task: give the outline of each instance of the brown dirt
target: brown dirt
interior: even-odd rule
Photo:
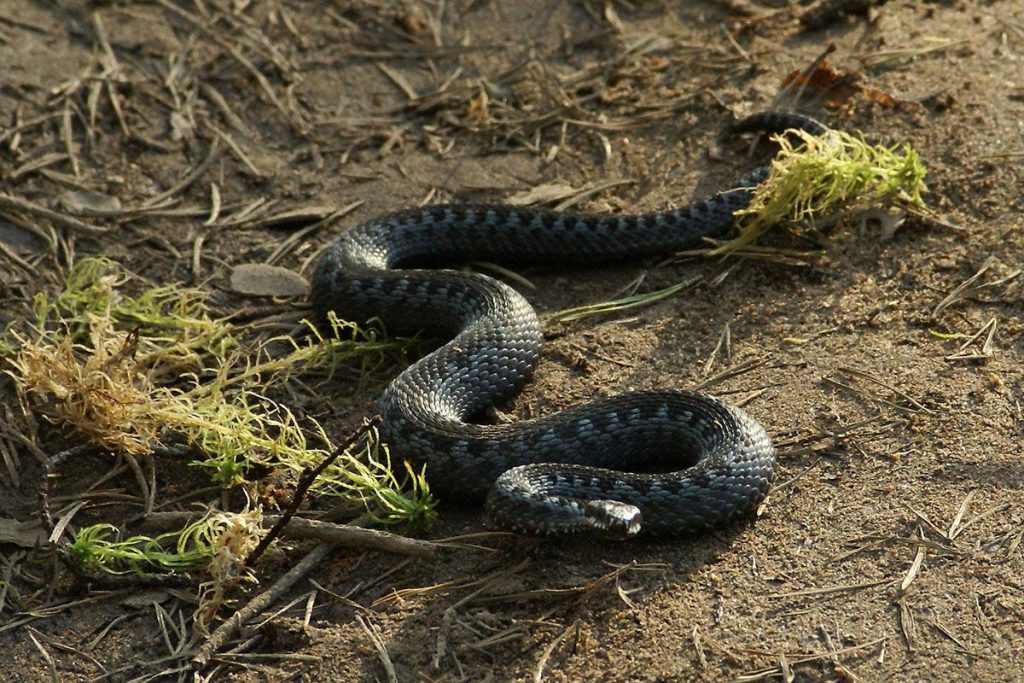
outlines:
[[[287,253],[282,264],[302,269],[333,233],[390,208],[452,198],[497,200],[553,180],[583,189],[609,181],[626,181],[584,199],[583,208],[616,211],[668,208],[722,187],[752,164],[742,145],[716,137],[730,117],[769,107],[785,74],[810,65],[830,41],[838,47],[829,62],[896,99],[888,104],[857,95],[840,110],[816,111],[832,124],[888,144],[911,142],[929,166],[930,203],[958,228],[911,220],[887,242],[851,225],[828,234],[824,254],[803,267],[772,261],[697,258],[569,272],[529,271],[541,312],[606,299],[643,272],[645,290],[701,275],[702,285],[629,316],[552,327],[544,362],[512,412],[520,418],[635,387],[692,387],[732,367],[746,370],[715,384],[713,391],[741,402],[766,425],[781,450],[777,486],[758,521],[706,537],[655,543],[501,541],[495,554],[463,550],[401,565],[390,555],[336,550],[320,568],[290,596],[298,601],[253,631],[245,652],[218,660],[213,680],[389,680],[367,628],[376,631],[400,681],[962,680],[1009,681],[1024,677],[1024,465],[1020,462],[1022,369],[1021,282],[1024,137],[1024,8],[1014,0],[889,3],[808,33],[795,18],[801,2],[564,2],[560,0],[302,3],[293,1],[105,3],[6,1],[0,21],[0,184],[4,193],[48,206],[70,186],[117,196],[129,208],[173,188],[174,208],[196,208],[195,215],[84,219],[112,229],[98,236],[60,227],[53,250],[16,224],[19,219],[50,231],[50,221],[2,206],[0,239],[26,263],[0,256],[3,323],[22,316],[36,291],[54,287],[68,258],[103,253],[155,282],[194,281],[214,291],[222,310],[284,308],[234,295],[225,284],[232,265],[266,260],[293,228],[203,229],[216,183],[227,218],[258,198],[276,203],[261,216],[296,207],[361,205],[303,239]],[[190,633],[188,593],[156,593],[150,598],[78,588],[38,551],[1,545],[0,642],[5,680],[130,680],[149,675],[179,676],[179,627]],[[39,463],[10,435],[1,437],[9,465],[0,471],[0,517],[34,520]],[[319,413],[342,435],[371,410],[384,376],[362,387],[337,381],[328,391],[347,399]],[[986,360],[947,360],[964,340],[939,338],[932,331],[973,335],[992,319],[997,328]],[[482,530],[477,511],[446,509],[433,538]],[[932,319],[934,306],[991,260],[976,289]],[[192,184],[176,187],[218,139],[222,153]],[[4,380],[5,421],[16,425],[13,388]],[[123,477],[103,485],[130,494],[134,481]],[[54,433],[38,445],[52,453],[64,442]],[[198,274],[192,260],[199,235],[205,236]],[[102,463],[82,462],[82,481]],[[265,568],[266,585],[285,567]],[[305,626],[306,594],[316,598]],[[726,329],[731,344],[713,353]]]

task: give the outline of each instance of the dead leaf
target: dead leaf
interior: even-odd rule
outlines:
[[[258,263],[238,265],[233,269],[230,280],[231,289],[238,293],[253,296],[291,297],[304,295],[308,291],[309,283],[304,277],[287,268]]]
[[[154,588],[154,589],[143,590],[132,592],[125,596],[119,603],[125,607],[137,609],[149,608],[155,604],[160,604],[168,600],[172,596],[168,591]]]
[[[191,121],[178,111],[172,111],[169,117],[169,122],[171,130],[171,139],[177,141],[194,139],[194,127]]]
[[[797,91],[818,97],[825,106],[839,107],[845,104],[856,95],[860,95],[871,101],[890,106],[896,104],[897,100],[886,92],[860,84],[862,74],[855,72],[840,72],[830,67],[826,59],[822,59],[819,65],[808,73],[804,70],[794,70],[783,79],[779,90]]]
[[[57,199],[57,204],[72,214],[89,215],[104,215],[120,211],[122,207],[120,200],[116,197],[88,190],[69,190],[60,194]]]
[[[294,226],[300,227],[323,220],[335,212],[335,208],[331,206],[310,206],[280,212],[249,223],[244,226],[251,229],[262,228],[277,228]]]
[[[564,183],[555,181],[536,186],[528,190],[514,194],[508,197],[505,202],[510,205],[521,206],[550,203],[562,200],[577,194],[578,190]]]
[[[487,123],[493,119],[489,111],[489,98],[486,90],[482,86],[478,91],[477,95],[472,98],[469,103],[467,113],[467,119],[472,123]]]
[[[47,543],[47,537],[39,522],[35,520],[27,522],[9,518],[0,518],[0,544],[11,544],[26,548],[33,548]]]

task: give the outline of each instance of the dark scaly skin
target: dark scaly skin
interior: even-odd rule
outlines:
[[[487,502],[488,517],[498,526],[525,533],[546,534],[596,530],[613,537],[678,534],[714,528],[751,511],[766,495],[775,471],[774,450],[763,428],[743,411],[710,396],[679,390],[650,391],[611,397],[534,420],[510,424],[484,425],[469,421],[520,392],[539,360],[543,334],[535,311],[517,291],[485,275],[421,267],[471,260],[539,264],[592,263],[635,258],[689,248],[707,237],[725,237],[733,228],[733,212],[748,205],[752,190],[765,174],[759,170],[742,179],[735,187],[681,209],[637,215],[576,214],[496,205],[450,204],[411,209],[378,216],[345,232],[326,248],[313,275],[312,303],[321,315],[332,309],[342,319],[364,321],[378,316],[393,333],[423,333],[452,340],[404,370],[379,400],[383,437],[397,457],[427,466],[427,480],[441,499]],[[764,113],[733,124],[730,130],[779,132],[796,127],[818,135],[828,131],[822,124],[798,115]],[[637,469],[664,473],[640,474]]]

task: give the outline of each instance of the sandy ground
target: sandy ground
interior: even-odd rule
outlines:
[[[870,87],[830,109],[808,93],[800,106],[832,124],[885,144],[912,143],[928,166],[929,203],[950,225],[911,219],[890,240],[855,225],[839,226],[815,244],[780,236],[773,246],[823,252],[800,265],[776,259],[687,258],[574,271],[530,270],[528,295],[542,313],[608,298],[643,274],[642,292],[699,276],[700,282],[682,294],[626,315],[548,326],[549,342],[535,380],[508,411],[518,419],[633,388],[702,386],[743,405],[768,428],[781,454],[777,484],[759,520],[701,538],[621,544],[482,538],[489,550],[451,550],[428,562],[340,548],[255,623],[238,652],[214,659],[210,680],[462,681],[1021,680],[1024,675],[1024,467],[1021,463],[1024,104],[1024,6],[1012,0],[888,3],[809,32],[800,25],[800,2],[564,2],[560,0],[302,3],[291,0],[106,3],[5,1],[0,9],[0,192],[45,208],[71,188],[120,199],[120,211],[79,219],[107,230],[98,234],[8,202],[0,206],[0,324],[24,317],[35,292],[54,289],[69,260],[102,253],[154,282],[190,282],[211,290],[219,310],[268,317],[290,305],[238,296],[227,285],[231,266],[265,261],[310,219],[272,226],[261,220],[292,209],[350,209],[289,244],[278,264],[301,270],[334,233],[388,209],[447,199],[508,201],[537,186],[569,185],[579,208],[615,212],[671,208],[723,187],[754,163],[745,144],[719,135],[733,117],[770,107],[786,74],[807,67],[833,42],[830,64]],[[0,647],[4,681],[189,679],[191,591],[89,588],[72,581],[47,552],[6,542],[0,546]],[[66,432],[44,428],[30,447],[12,435],[20,423],[12,383],[4,378],[0,518],[30,522],[37,518],[38,458],[74,442]],[[306,407],[342,436],[370,412],[389,374],[361,383],[336,380]],[[484,530],[478,511],[445,507],[431,539]],[[97,458],[65,465],[69,495],[108,467]],[[260,572],[267,585],[305,554],[301,543]],[[104,492],[134,496],[134,479],[126,474],[104,484]],[[158,481],[172,492],[181,464],[159,462]],[[100,495],[86,509],[99,519],[113,511]],[[214,187],[224,209],[208,226]]]

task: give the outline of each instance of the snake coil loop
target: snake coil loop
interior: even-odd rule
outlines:
[[[379,316],[391,332],[422,332],[452,340],[410,366],[395,379],[381,397],[382,436],[399,458],[425,465],[429,485],[443,500],[486,501],[487,515],[498,526],[525,533],[546,534],[597,531],[613,538],[627,538],[641,532],[662,535],[706,530],[751,512],[767,493],[775,470],[774,450],[764,429],[742,410],[710,396],[679,390],[647,391],[611,397],[534,420],[511,424],[483,425],[471,420],[520,391],[539,361],[543,332],[531,304],[510,286],[483,275],[428,267],[470,260],[536,264],[597,263],[686,249],[707,237],[724,237],[733,227],[733,212],[745,206],[766,171],[758,170],[741,179],[735,187],[680,209],[635,215],[578,214],[498,205],[450,204],[404,210],[375,217],[343,233],[323,251],[313,279],[312,303],[321,316],[331,309],[342,319],[362,321]],[[731,132],[803,130],[822,135],[828,128],[801,115],[769,113],[751,116],[730,126]]]

